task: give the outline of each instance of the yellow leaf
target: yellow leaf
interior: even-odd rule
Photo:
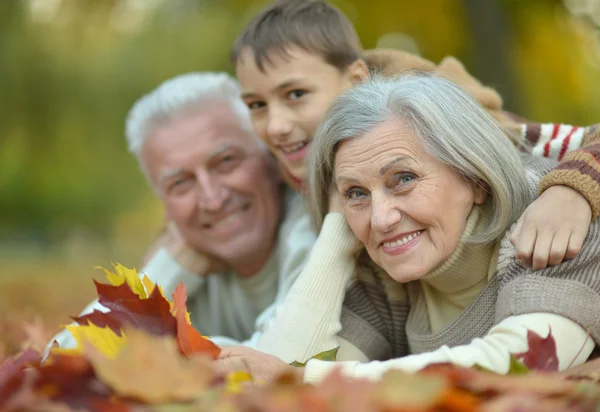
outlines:
[[[112,265],[117,273],[113,273],[104,268],[98,267],[105,272],[108,282],[114,286],[120,286],[125,282],[134,293],[143,299],[148,298],[149,294],[142,280],[135,269],[130,269],[118,263]],[[144,283],[152,283],[149,279]]]
[[[244,371],[238,371],[231,373],[227,374],[226,379],[226,385],[225,390],[230,393],[240,393],[243,389],[243,382],[249,382],[253,381],[252,376],[248,373]]]
[[[81,355],[85,353],[86,344],[89,344],[99,351],[105,357],[113,359],[116,357],[127,342],[127,338],[123,332],[121,337],[108,327],[101,328],[90,323],[86,326],[74,325],[67,325],[66,328],[73,336],[77,344],[76,348],[52,348],[50,353]]]

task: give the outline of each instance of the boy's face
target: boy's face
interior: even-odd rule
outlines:
[[[324,61],[322,57],[297,47],[288,47],[288,57],[275,53],[269,56],[270,62],[266,62],[264,73],[257,67],[251,49],[243,50],[237,64],[236,73],[242,89],[242,97],[249,108],[254,129],[285,169],[297,179],[303,181],[307,178],[306,160],[310,143],[324,113],[335,98],[343,91],[368,74],[365,65],[364,73],[357,74],[353,64],[343,72]]]

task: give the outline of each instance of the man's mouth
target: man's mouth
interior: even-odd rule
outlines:
[[[251,203],[244,203],[241,207],[221,218],[217,220],[210,223],[206,223],[202,226],[207,229],[215,229],[219,228],[224,227],[231,223],[240,217],[240,215],[246,212],[250,209]]]

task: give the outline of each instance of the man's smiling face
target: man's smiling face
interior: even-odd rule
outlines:
[[[169,119],[155,128],[142,149],[142,159],[148,174],[166,208],[167,218],[174,222],[189,245],[200,252],[214,257],[234,267],[241,266],[260,268],[273,247],[281,214],[279,180],[267,153],[250,131],[243,127],[238,117],[226,102],[215,103],[188,110],[179,115]]]

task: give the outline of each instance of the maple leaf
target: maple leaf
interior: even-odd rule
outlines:
[[[130,290],[141,298],[146,298],[150,295],[135,269],[130,269],[118,263],[112,263],[116,273],[113,273],[102,267],[97,267],[105,272],[107,279],[112,286],[119,286],[125,283],[129,286]]]
[[[173,308],[177,323],[177,331],[176,336],[178,345],[180,350],[184,355],[188,356],[194,353],[205,353],[213,359],[217,359],[222,350],[211,341],[202,336],[191,324],[189,314],[186,307],[186,300],[187,298],[184,284],[180,283],[176,288],[173,294]]]
[[[525,366],[531,370],[550,372],[557,372],[559,367],[555,341],[550,330],[547,337],[543,338],[533,331],[529,330],[527,332],[528,346],[527,352],[516,354],[517,359],[521,360]]]
[[[36,369],[35,387],[38,393],[55,402],[62,402],[76,410],[109,411],[122,412],[130,410],[129,403],[115,396],[114,391],[105,383],[98,379],[89,361],[80,355],[54,354],[42,365]]]
[[[148,298],[144,299],[132,291],[126,282],[117,286],[99,283],[95,281],[100,303],[107,308],[109,312],[96,311],[73,319],[81,325],[85,325],[89,322],[99,326],[108,326],[116,333],[120,334],[121,329],[127,324],[155,335],[168,335],[175,336],[177,331],[176,319],[171,313],[171,304],[162,294],[160,288],[155,288]]]
[[[41,353],[37,350],[33,348],[29,348],[11,358],[5,359],[0,366],[0,404],[5,403],[17,390],[23,384],[24,376],[24,371],[26,367],[37,364],[41,361]]]
[[[210,360],[203,355],[186,358],[181,355],[173,338],[152,336],[142,331],[131,328],[126,328],[125,333],[128,337],[126,345],[115,359],[106,358],[91,347],[86,353],[97,375],[104,383],[108,385],[120,396],[135,399],[150,404],[157,404],[174,401],[192,401],[212,382],[215,376]]]
[[[127,340],[126,335],[115,333],[110,327],[100,327],[91,323],[85,326],[75,325],[69,325],[65,327],[73,336],[77,344],[75,348],[63,348],[55,347],[50,350],[50,354],[63,354],[82,355],[85,351],[86,345],[91,345],[103,355],[109,358],[115,358],[124,346]]]

